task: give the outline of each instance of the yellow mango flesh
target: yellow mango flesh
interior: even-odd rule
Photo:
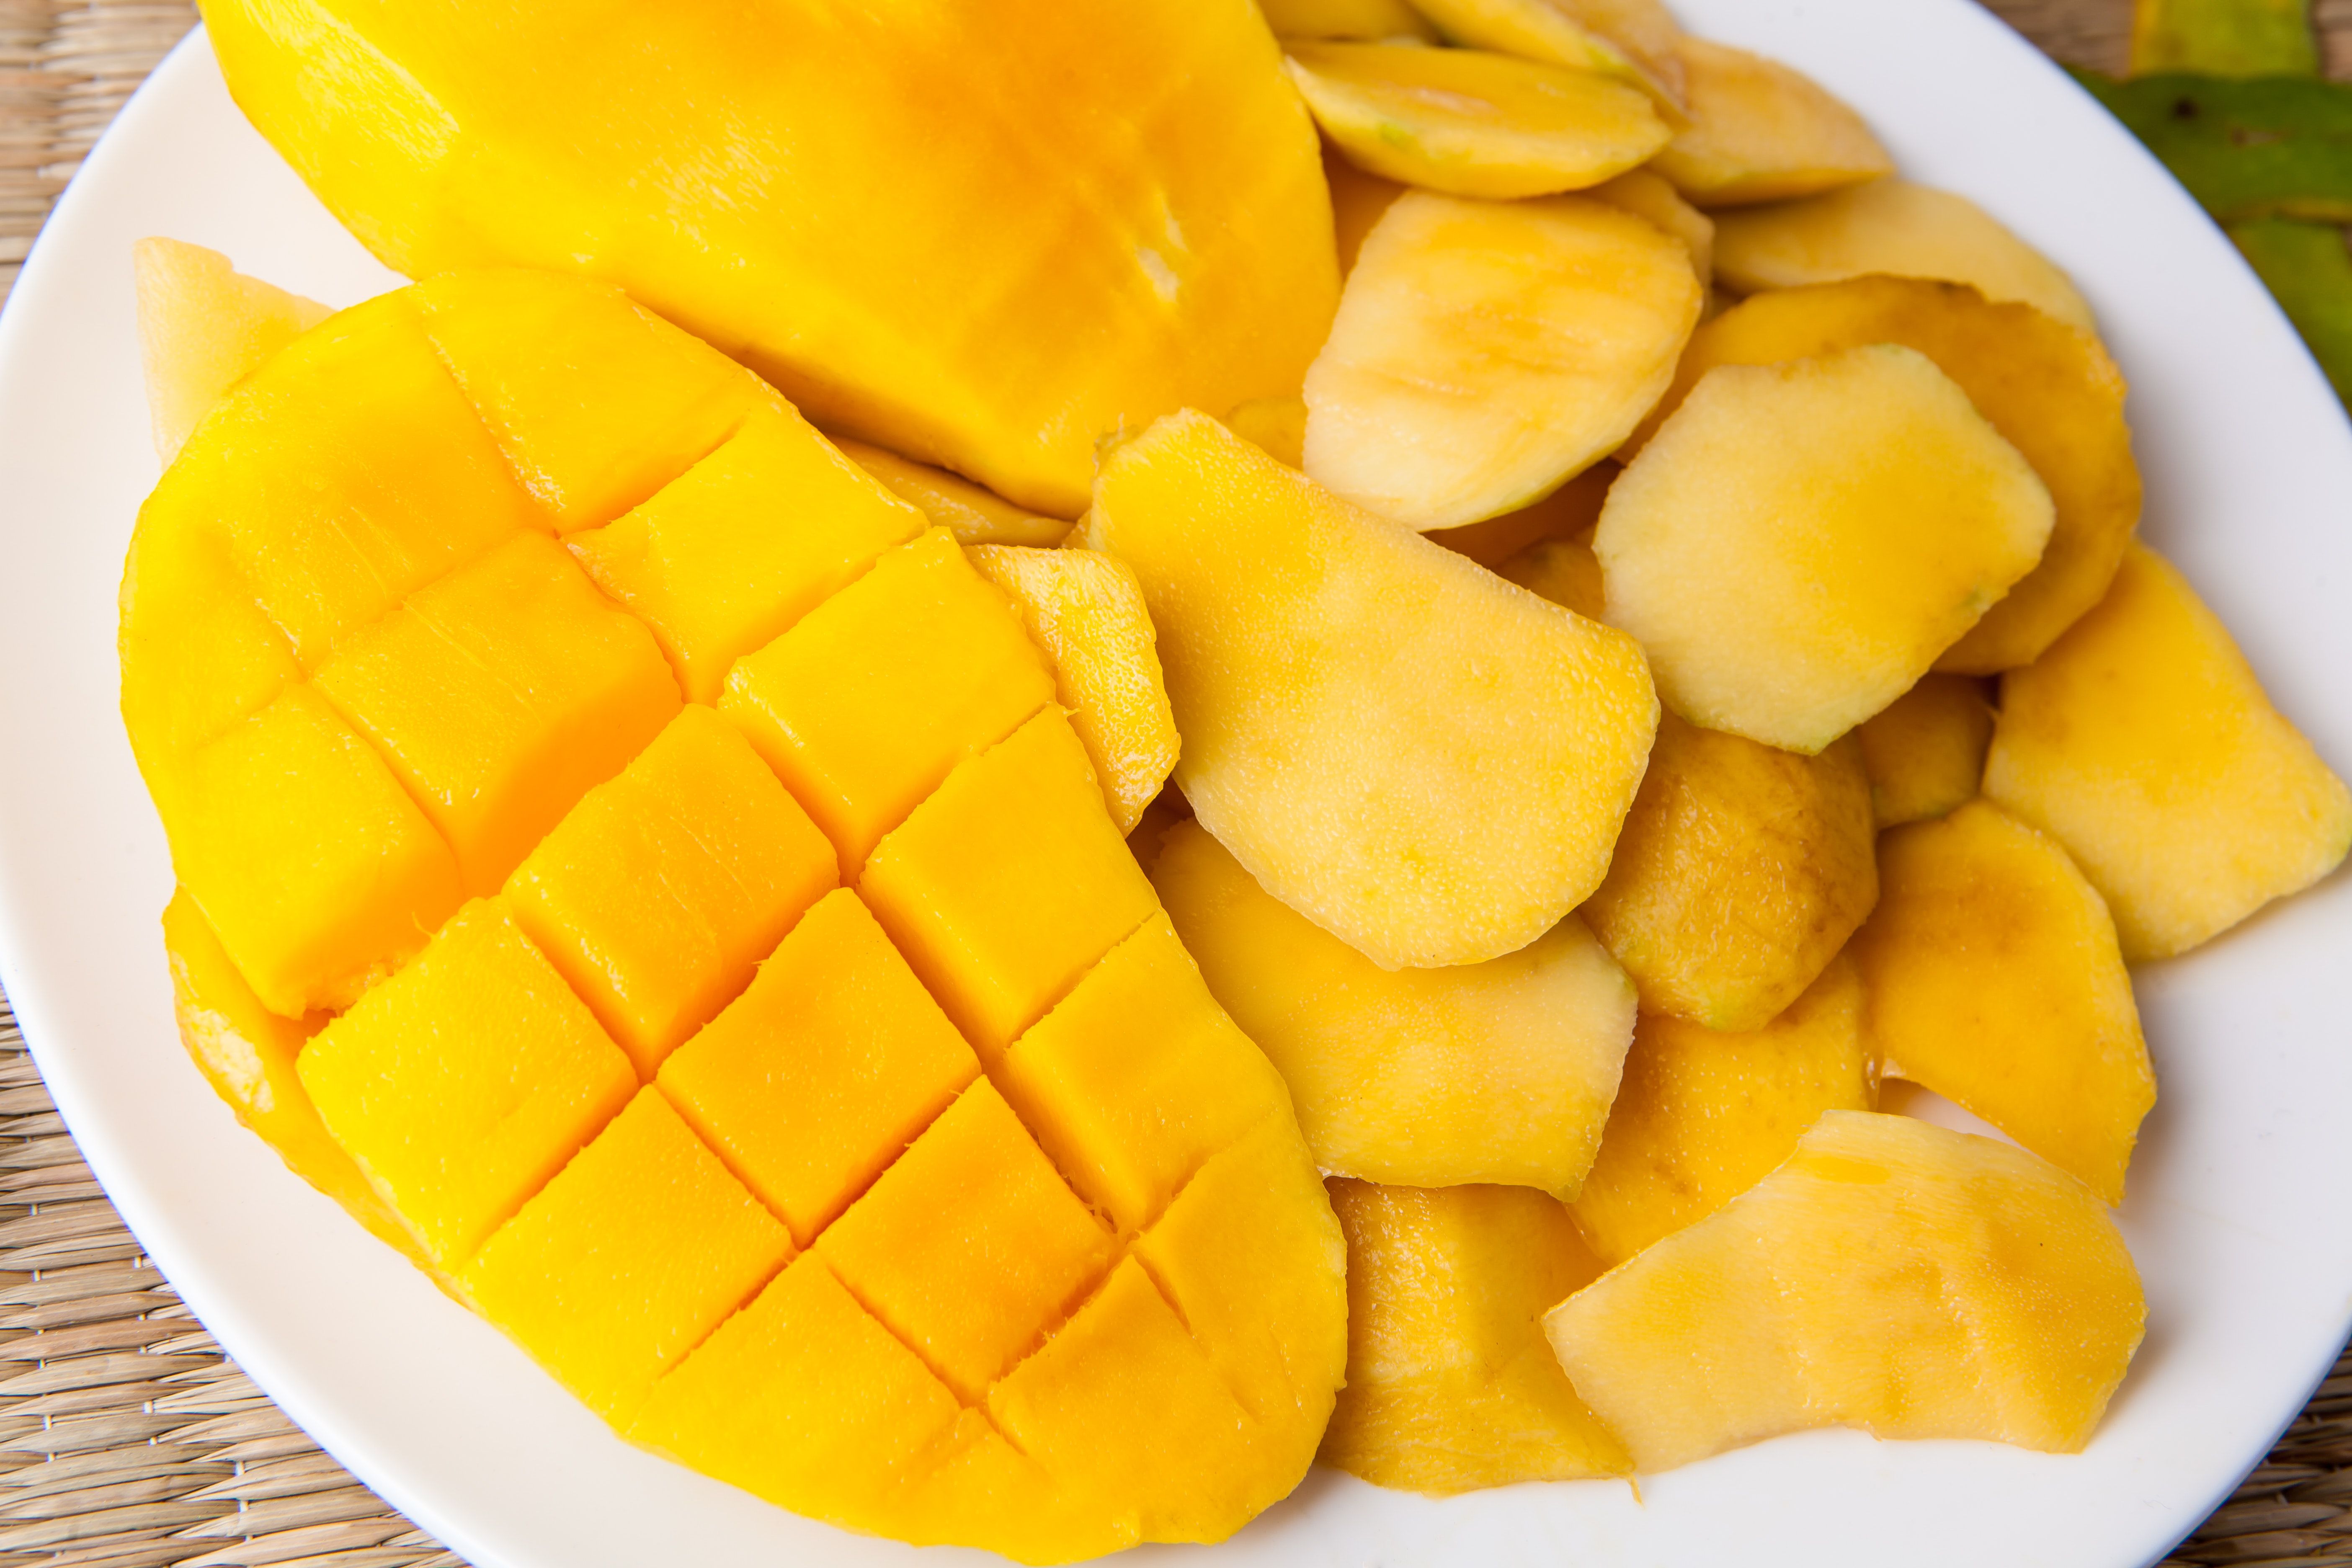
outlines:
[[[1052,659],[1058,700],[1085,744],[1103,786],[1107,806],[1122,835],[1130,831],[1173,767],[1181,748],[1155,647],[1156,635],[1133,571],[1114,558],[1086,549],[1044,549],[1013,545],[981,545],[969,549],[971,563],[1010,597],[1029,636]]]
[[[1683,100],[1689,122],[1652,163],[1698,207],[1708,208],[1799,197],[1891,174],[1893,161],[1859,116],[1809,79],[1782,64],[1726,46],[1686,36],[1679,38],[1675,52],[1683,72]]]
[[[1287,42],[1289,73],[1324,131],[1349,158],[1374,173],[1417,187],[1468,196],[1509,200],[1591,186],[1640,164],[1667,141],[1670,132],[1643,92],[1595,72],[1572,70],[1485,51],[1387,45]]]
[[[1990,300],[2021,302],[2087,332],[2096,329],[2088,306],[2063,272],[1964,196],[1889,176],[1798,201],[1723,212],[1716,216],[1718,268],[1725,285],[1745,295],[1837,281],[1875,273],[1970,284]]]
[[[1810,986],[1870,910],[1877,895],[1868,787],[1857,747],[1843,742],[1809,758],[1666,717],[1606,879],[1580,912],[1632,979],[1645,1008],[1732,1032],[1760,1029]]]
[[[1981,681],[1967,677],[1933,673],[1854,731],[1870,784],[1874,817],[1880,828],[1944,816],[1977,795],[1995,720]]]
[[[756,368],[823,424],[975,477],[1020,506],[1068,517],[1084,510],[1097,438],[1190,404],[1216,408],[1293,389],[1328,327],[1337,286],[1314,134],[1265,24],[1246,0],[962,12],[897,3],[858,13],[799,1],[752,14],[700,0],[583,19],[548,0],[390,5],[379,0],[216,1],[206,14],[210,37],[236,101],[340,219],[386,263],[412,278],[500,263],[570,269],[613,284]]]
[[[1623,975],[1572,915],[1519,952],[1471,965],[1388,972],[1265,892],[1197,821],[1167,832],[1151,872],[1168,911],[1218,999],[1283,1073],[1317,1162],[1327,1172],[1402,1185],[1522,1184],[1572,1196],[1592,1159],[1633,1030],[1634,997]]]
[[[1959,386],[1983,418],[2025,458],[2048,488],[2055,510],[2049,540],[2036,566],[1935,663],[1937,670],[1983,674],[2030,662],[2104,594],[2139,517],[2142,486],[2123,411],[2126,386],[2096,338],[2024,305],[1992,303],[1964,284],[1875,277],[1766,294],[1735,307],[1696,331],[1652,424],[1666,419],[1705,374],[1719,364],[1772,364],[1871,343],[1900,343],[1927,356]]]
[[[1684,199],[1670,182],[1645,167],[1630,171],[1584,192],[1587,195],[1635,216],[1683,243],[1703,289],[1714,284],[1717,221]]]
[[[1864,987],[1853,965],[1840,956],[1790,1006],[1758,1030],[1728,1033],[1662,1014],[1643,1014],[1593,1167],[1570,1209],[1578,1229],[1602,1267],[1615,1267],[1661,1239],[1711,1215],[1781,1164],[1822,1111],[1873,1109],[1872,1063],[1864,1035]]]
[[[996,544],[1049,547],[1059,543],[1072,526],[1066,521],[1028,511],[947,470],[914,461],[869,444],[840,437],[834,445],[892,494],[926,515],[934,525],[948,529],[965,545]]]
[[[1173,777],[1202,822],[1269,892],[1385,967],[1469,963],[1517,951],[1552,927],[1598,884],[1645,761],[1657,711],[1643,655],[1630,639],[1548,604],[1401,527],[1359,511],[1200,415],[1168,419],[1111,456],[1081,542],[1128,562],[1144,585],[1183,751]]]
[[[192,1047],[238,1113],[632,1437],[787,1505],[863,1531],[1063,1562],[1156,1539],[1219,1539],[1294,1486],[1310,1459],[1344,1366],[1343,1246],[1278,1075],[1213,1001],[1108,815],[1095,771],[1013,605],[918,518],[740,369],[593,284],[503,274],[441,279],[337,317],[258,368],[203,423],[142,516],[125,589],[125,717],[189,884],[171,923]],[[607,363],[632,365],[635,447],[565,377]],[[1138,1390],[1167,1402],[1165,1426],[1136,1430]],[[518,302],[550,340],[490,320]]]
[[[1884,1438],[1970,1437],[2066,1454],[2083,1448],[2140,1341],[2146,1305],[2132,1261],[2105,1206],[2082,1184],[2025,1151],[1898,1116],[1832,1110],[1806,1133],[1787,1163],[1716,1214],[1664,1239],[1549,1312],[1545,1331],[1580,1395],[1624,1442],[1638,1470],[1653,1472],[1785,1432],[1828,1425],[1855,1426]]]
[[[1904,692],[2037,562],[2053,530],[2052,496],[2028,463],[1972,406],[1963,391],[1923,355],[1897,344],[1874,344],[1762,367],[1727,364],[1710,369],[1612,487],[1593,544],[1602,564],[1610,622],[1636,637],[1649,656],[1663,700],[1685,720],[1785,749],[1815,753]]]
[[[1430,531],[1424,537],[1506,575],[1504,563],[1543,542],[1587,537],[1596,523],[1609,486],[1620,469],[1617,464],[1604,460],[1573,478],[1542,500],[1514,511],[1457,528]],[[1579,605],[1554,598],[1594,620],[1600,617]]]
[[[1589,542],[1581,539],[1549,539],[1536,542],[1497,564],[1497,574],[1550,601],[1591,619],[1600,620],[1605,617],[1605,591],[1601,569]]]
[[[1518,1482],[1622,1475],[1631,1468],[1623,1447],[1580,1399],[1541,1334],[1540,1315],[1602,1271],[1556,1200],[1525,1188],[1468,1185],[1424,1191],[1335,1179],[1330,1190],[1349,1246],[1349,1352],[1348,1380],[1319,1456],[1324,1462],[1381,1485],[1439,1495]]]
[[[1404,0],[1257,0],[1270,29],[1281,38],[1344,38],[1368,41],[1401,37],[1418,37],[1435,42],[1436,31]]]
[[[1685,80],[1675,45],[1680,34],[1668,13],[1654,0],[1416,0],[1417,6],[1454,43],[1616,76],[1648,91],[1664,108],[1679,115]]]
[[[332,313],[327,307],[235,271],[226,255],[164,237],[136,241],[132,255],[142,356],[157,455],[168,466],[197,423],[226,392],[289,342]]]
[[[2126,1172],[2140,1123],[2158,1093],[2127,974],[2105,904],[2057,843],[1979,799],[1942,819],[1895,829],[1880,840],[1881,900],[1850,948],[1868,988],[1867,1031],[1881,1069],[1952,1100],[2082,1181],[2111,1205],[2122,1202]]]
[[[1985,795],[2011,814],[2057,839],[2106,901],[2126,960],[2137,962],[2184,952],[2244,920],[2265,903],[2310,885],[2339,865],[2352,843],[2352,792],[2270,702],[2229,634],[2174,567],[2144,546],[2130,546],[2105,599],[2033,664],[2006,675],[1984,778]]]

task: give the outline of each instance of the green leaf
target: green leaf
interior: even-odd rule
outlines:
[[[2342,401],[2352,407],[2352,256],[2342,230],[2327,225],[2269,218],[2233,225],[2227,231],[2294,325]]]
[[[2147,145],[2210,215],[2225,225],[2263,217],[2284,216],[2337,223],[2352,222],[2352,86],[2290,77],[2231,79],[2188,74],[2150,75],[2121,82],[2079,70],[2076,78]]]
[[[2274,75],[2317,76],[2321,61],[2305,0],[2137,0],[2130,63],[2133,75],[2189,71],[2231,77]]]

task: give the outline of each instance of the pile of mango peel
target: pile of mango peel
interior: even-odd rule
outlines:
[[[142,242],[139,301],[163,479],[141,511],[121,589],[122,712],[181,883],[163,921],[185,1044],[217,1091],[293,1168],[511,1339],[630,1441],[840,1527],[1049,1562],[1230,1534],[1324,1463],[1421,1492],[1647,1474],[1809,1426],[2081,1449],[2140,1342],[2145,1304],[2112,1209],[2156,1088],[2126,965],[2184,952],[2328,872],[2352,845],[2352,796],[2282,715],[2182,575],[2143,544],[2123,381],[2070,280],[1965,197],[1906,183],[1853,112],[1789,67],[1688,36],[1645,0],[1181,0],[633,6],[588,26],[546,1],[212,0],[205,21],[236,101],[352,233],[415,284],[332,313],[172,239]],[[1877,1106],[1895,1079],[1954,1100],[2006,1137],[1975,1137]]]

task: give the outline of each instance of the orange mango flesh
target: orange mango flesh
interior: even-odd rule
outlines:
[[[1969,677],[1933,673],[1854,731],[1870,783],[1874,818],[1881,828],[1946,815],[1977,795],[1995,720],[1982,682]]]
[[[264,365],[206,420],[142,517],[124,590],[125,716],[188,883],[170,927],[193,1050],[235,1107],[307,1176],[379,1225],[632,1438],[801,1510],[860,1530],[1058,1562],[1155,1539],[1218,1539],[1292,1488],[1309,1461],[1344,1366],[1342,1247],[1278,1077],[1212,999],[1124,845],[1042,656],[999,591],[749,375],[604,289],[556,279],[458,275],[345,312]],[[360,348],[373,336],[425,411],[455,405],[472,424],[411,449],[417,406],[368,427],[385,397]],[[634,366],[622,397],[645,446],[565,388],[608,358]],[[270,516],[244,506],[299,461],[325,477]],[[785,535],[723,574],[728,540]],[[352,551],[401,568],[370,590]],[[1130,1419],[1137,1397],[1169,1414],[1160,1428]],[[421,352],[457,370],[413,376]]]
[[[1084,510],[1098,439],[1188,405],[1217,408],[1294,390],[1330,322],[1339,283],[1314,130],[1252,5],[1181,0],[1055,0],[970,11],[895,1],[854,10],[803,0],[748,11],[705,0],[582,16],[548,0],[386,5],[378,0],[213,0],[208,32],[236,102],[339,218],[388,265],[412,278],[500,264],[551,268],[608,282],[753,366],[824,425],[974,477],[1021,507],[1066,518]],[[551,354],[547,371],[610,400],[614,480],[650,448],[629,426],[626,375]],[[599,447],[583,420],[576,450]]]

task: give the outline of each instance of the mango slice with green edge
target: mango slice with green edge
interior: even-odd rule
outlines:
[[[1579,1397],[1541,1335],[1540,1314],[1602,1271],[1555,1198],[1524,1188],[1470,1184],[1429,1190],[1334,1179],[1331,1194],[1349,1240],[1349,1373],[1320,1454],[1322,1461],[1380,1485],[1443,1496],[1483,1487],[1622,1475],[1631,1468],[1622,1447]]]
[[[1651,1473],[1782,1433],[1831,1425],[1855,1426],[1884,1438],[1969,1437],[2066,1454],[2084,1447],[2141,1340],[2147,1307],[2132,1258],[2105,1205],[2082,1183],[2026,1151],[1897,1115],[1826,1110],[1783,1165],[1709,1216],[1668,1237],[1549,1311],[1545,1331],[1581,1397],[1624,1443],[1639,1470]]]
[[[2134,76],[2177,71],[2194,71],[2226,77],[2317,76],[2321,67],[2320,52],[2310,13],[2310,0],[2135,0],[2129,69]]]
[[[718,0],[683,0],[583,18],[557,0],[438,0],[391,6],[373,0],[213,0],[207,31],[236,102],[350,231],[405,277],[494,265],[545,267],[604,280],[756,368],[821,425],[974,478],[1021,508],[1067,519],[1085,509],[1097,441],[1187,405],[1216,409],[1293,390],[1328,330],[1338,288],[1315,133],[1265,23],[1247,0],[1064,0],[974,11],[898,0],[851,10],[807,0],[745,11]]]
[[[634,1440],[798,1510],[860,1531],[1058,1563],[1154,1540],[1219,1540],[1292,1488],[1311,1460],[1345,1364],[1343,1243],[1278,1075],[1213,999],[1109,818],[1096,773],[1013,607],[939,530],[838,453],[753,376],[602,286],[547,274],[451,274],[341,312],[266,361],[205,417],[142,513],[123,591],[124,716],[187,883],[166,922],[189,1048],[241,1118]],[[750,519],[781,540],[730,576],[687,568]]]
[[[2228,225],[2257,217],[2282,216],[2339,224],[2352,221],[2352,85],[2272,75],[2242,79],[2169,72],[2120,81],[2077,70],[2076,79],[2147,146],[2216,220]]]
[[[2279,218],[2257,218],[2230,225],[2228,234],[2289,318],[2341,401],[2352,405],[2352,256],[2344,229],[2333,225]]]

